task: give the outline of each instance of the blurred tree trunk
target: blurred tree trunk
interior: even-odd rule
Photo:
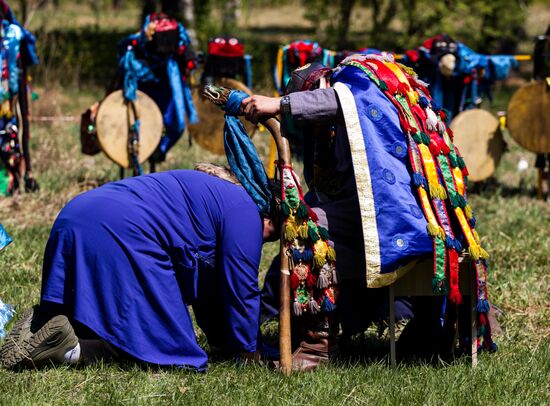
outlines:
[[[156,11],[157,6],[157,2],[154,0],[142,0],[142,11],[141,22],[142,24],[145,20],[146,16]]]
[[[355,0],[340,0],[339,8],[340,20],[337,27],[337,45],[339,49],[345,49],[348,45],[348,39],[350,19],[353,8],[355,4]]]
[[[121,8],[123,4],[123,0],[112,0],[112,5],[113,9],[117,10]]]
[[[371,37],[374,44],[378,44],[382,35],[386,31],[388,26],[397,13],[398,5],[396,0],[372,0],[371,2],[373,11],[372,14],[372,30]],[[413,2],[413,0],[409,2]]]
[[[179,1],[181,8],[181,13],[184,25],[190,37],[192,45],[196,50],[198,47],[198,42],[196,30],[195,12],[193,0],[181,0]]]
[[[223,15],[222,28],[224,32],[228,33],[236,29],[240,15],[241,1],[239,0],[226,0],[223,7]]]
[[[28,1],[26,0],[21,0],[19,1],[20,9],[20,13],[21,13],[20,17],[20,21],[24,23],[27,19],[28,15]]]

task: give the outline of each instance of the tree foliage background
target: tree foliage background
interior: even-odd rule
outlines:
[[[247,43],[247,52],[254,55],[254,82],[271,86],[271,72],[277,48],[281,43],[306,38],[319,41],[322,46],[333,49],[357,49],[368,47],[399,52],[418,46],[427,38],[438,33],[448,33],[477,51],[487,53],[517,53],[518,44],[524,42],[522,52],[530,52],[526,45],[528,37],[524,29],[528,8],[531,3],[544,3],[550,5],[550,0],[280,0],[275,4],[270,0],[28,0],[9,1],[20,21],[32,24],[31,28],[36,35],[42,63],[35,69],[35,76],[40,83],[57,80],[64,84],[88,85],[94,83],[102,86],[109,82],[116,67],[116,43],[124,36],[137,29],[146,14],[155,11],[164,11],[181,19],[193,38],[197,49],[205,50],[208,38],[223,33],[237,35]],[[261,18],[263,24],[252,26],[247,22]],[[67,16],[67,9],[77,15],[72,22]],[[79,18],[88,23],[75,23]]]

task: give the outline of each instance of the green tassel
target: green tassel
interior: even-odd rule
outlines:
[[[317,268],[321,268],[325,263],[325,259],[320,255],[316,253],[315,252],[313,259],[314,267]]]
[[[460,169],[464,169],[465,167],[466,166],[464,161],[462,157],[461,156],[457,156],[457,162]]]
[[[452,167],[454,168],[458,167],[458,162],[456,153],[452,152],[449,155],[449,159]]]
[[[432,282],[432,289],[434,293],[434,294],[438,295],[443,293],[444,287],[444,279],[437,277],[433,277]]]
[[[320,236],[322,240],[327,241],[329,238],[329,233],[327,229],[321,226],[319,226],[318,229],[319,236]]]
[[[415,132],[417,133],[412,134],[412,137],[414,141],[418,144],[422,144],[422,138],[420,134],[422,134],[419,132]]]
[[[288,204],[292,209],[296,209],[300,203],[300,200],[298,191],[296,187],[292,188],[286,188],[285,190],[285,194],[286,200]]]
[[[34,101],[38,100],[40,96],[39,95],[38,93],[34,92],[32,92],[31,95],[31,100]]]
[[[317,242],[319,239],[318,230],[317,232],[317,227],[313,221],[308,221],[308,235],[312,242],[313,243]]]
[[[380,81],[379,86],[379,88],[383,91],[387,91],[388,89],[388,87],[386,83],[382,81]]]
[[[308,230],[308,235],[312,243],[316,243],[319,239],[319,236],[317,231],[316,228],[309,227]]]
[[[467,203],[463,196],[458,193],[457,192],[456,197],[458,203],[458,207],[462,208],[464,209]]]
[[[336,261],[336,252],[334,248],[330,246],[329,246],[327,250],[327,259],[332,262]]]
[[[284,216],[284,218],[288,218],[290,215],[290,207],[285,199],[281,204],[281,210]]]
[[[424,132],[420,132],[421,137],[422,139],[422,143],[428,146],[429,145],[431,140],[429,135]]]
[[[308,219],[309,215],[307,207],[303,201],[301,201],[298,207],[296,214],[297,217],[304,220]]]
[[[290,224],[286,224],[284,230],[283,236],[286,242],[292,242],[296,239],[297,235],[297,231],[294,226]]]

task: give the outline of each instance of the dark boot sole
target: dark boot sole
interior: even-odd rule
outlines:
[[[69,348],[78,344],[78,340],[76,337],[68,320],[65,316],[56,316],[47,322],[34,333],[29,334],[25,339],[21,337],[24,333],[26,336],[34,314],[34,308],[26,312],[16,323],[13,329],[7,337],[0,351],[0,363],[8,368],[31,367],[40,366],[47,363],[58,362],[62,360],[62,355],[56,354],[60,348]],[[51,343],[51,347],[40,351],[40,345]]]

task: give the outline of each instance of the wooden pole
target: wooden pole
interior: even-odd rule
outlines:
[[[283,229],[281,226],[280,251],[280,285],[279,308],[279,333],[280,369],[282,373],[288,376],[292,371],[291,323],[290,294],[290,273],[289,258],[286,253],[286,247],[283,235]],[[282,170],[283,166],[291,164],[289,142],[282,134],[280,128],[280,123],[274,117],[261,122],[272,134],[278,153],[278,164],[280,177],[282,182]]]

